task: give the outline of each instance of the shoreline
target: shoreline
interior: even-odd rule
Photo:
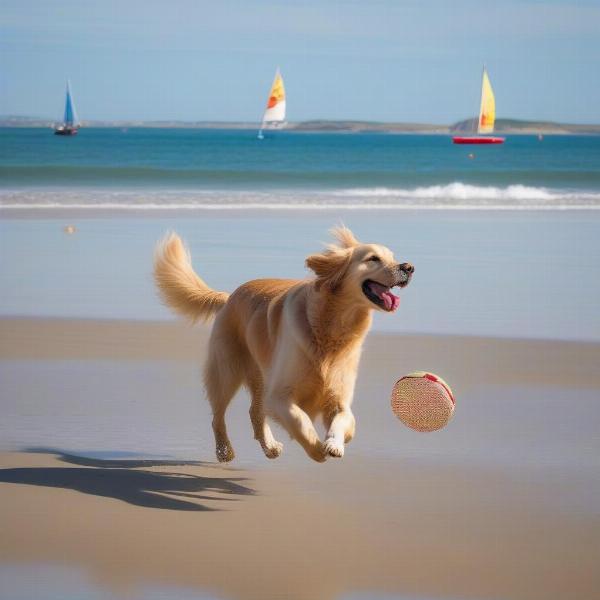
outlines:
[[[569,213],[597,215],[600,209],[599,205],[553,206],[538,205],[534,206],[483,206],[471,205],[439,206],[389,205],[383,206],[371,205],[311,207],[294,205],[282,206],[248,206],[234,205],[227,207],[217,205],[207,206],[194,206],[187,208],[152,205],[152,207],[137,208],[132,206],[122,206],[109,208],[82,206],[74,208],[68,206],[43,208],[39,207],[7,207],[0,205],[0,220],[33,220],[38,219],[57,220],[67,218],[87,219],[130,218],[163,218],[167,217],[200,219],[209,216],[221,217],[250,218],[261,215],[278,216],[282,217],[297,214],[309,217],[334,215],[338,219],[340,214],[359,214],[367,212],[375,212],[381,216],[430,214],[434,213],[452,215],[476,214],[499,215],[550,213],[564,214]]]
[[[10,219],[62,217],[72,215],[79,218],[158,217],[182,216],[191,217],[221,216],[242,217],[246,215],[300,215],[307,216],[374,213],[372,215],[465,214],[494,215],[504,213],[515,215],[537,213],[596,213],[600,208],[600,189],[591,184],[584,188],[567,182],[555,187],[541,182],[522,183],[517,176],[513,182],[483,184],[458,175],[445,182],[437,181],[364,185],[348,182],[346,186],[318,185],[308,180],[304,184],[291,182],[286,186],[272,182],[253,187],[249,183],[226,187],[194,186],[189,183],[176,186],[146,182],[106,185],[100,183],[15,185],[0,189],[0,218]]]

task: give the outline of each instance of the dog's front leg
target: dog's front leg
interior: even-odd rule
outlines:
[[[296,404],[288,400],[270,398],[268,404],[271,413],[276,420],[287,430],[291,437],[300,443],[308,455],[314,460],[318,462],[322,462],[326,460],[327,456],[323,443],[319,439],[318,434],[309,416]]]
[[[325,423],[328,430],[324,444],[327,454],[333,457],[342,457],[344,454],[344,444],[350,441],[354,435],[355,427],[355,418],[349,407],[345,407],[325,417]]]

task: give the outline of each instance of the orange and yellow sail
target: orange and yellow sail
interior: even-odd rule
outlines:
[[[278,68],[269,94],[266,108],[263,119],[263,125],[269,123],[281,123],[285,121],[286,107],[285,89],[282,77]]]
[[[484,67],[482,81],[481,101],[478,125],[478,133],[481,134],[493,133],[495,120],[495,100],[493,91],[487,72]]]

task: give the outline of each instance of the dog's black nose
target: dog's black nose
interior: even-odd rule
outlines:
[[[399,270],[403,271],[411,275],[414,271],[414,267],[412,264],[408,263],[403,263],[398,265]]]

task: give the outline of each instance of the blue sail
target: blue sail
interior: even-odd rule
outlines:
[[[72,98],[70,86],[70,82],[67,82],[67,87],[65,107],[64,118],[64,124],[70,126],[77,124],[77,118]]]

